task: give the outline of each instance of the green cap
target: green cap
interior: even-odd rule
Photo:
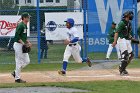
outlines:
[[[21,17],[24,18],[30,17],[29,13],[25,12],[23,13],[22,13]]]
[[[116,25],[116,23],[114,22],[111,23],[114,25]]]

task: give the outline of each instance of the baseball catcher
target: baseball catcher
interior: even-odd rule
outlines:
[[[118,44],[121,54],[121,66],[120,64],[119,69],[120,75],[128,75],[128,70],[127,72],[126,68],[133,58],[134,56],[132,49],[131,42],[138,43],[139,43],[139,41],[133,38],[132,35],[132,26],[131,22],[133,19],[133,13],[132,11],[128,11],[123,14],[123,18],[122,19],[118,25],[117,29],[116,30],[114,38],[114,42],[113,42],[112,46],[116,46],[114,45]]]

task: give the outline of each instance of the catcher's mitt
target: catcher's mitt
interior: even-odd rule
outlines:
[[[140,43],[139,40],[133,39],[131,39],[132,43],[137,44],[139,44]]]
[[[30,48],[29,44],[24,44],[22,48],[23,53],[29,53],[31,50],[31,46]]]

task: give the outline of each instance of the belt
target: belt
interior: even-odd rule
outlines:
[[[78,44],[75,43],[73,44],[69,44],[69,46],[76,46]]]

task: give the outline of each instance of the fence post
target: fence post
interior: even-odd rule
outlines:
[[[87,30],[86,21],[87,16],[86,18],[87,5],[87,0],[84,0],[83,3],[83,9],[84,23],[84,53],[83,57],[86,58],[87,56],[87,31],[86,28]]]
[[[37,34],[38,36],[37,35],[38,43],[38,61],[39,65],[41,61],[40,58],[40,13],[39,2],[40,0],[35,1],[37,2],[37,8],[36,6],[37,16]]]
[[[133,4],[134,14],[135,15],[134,18],[134,28],[135,34],[135,38],[138,38],[137,31],[138,27],[137,26],[138,22],[137,18],[138,20],[137,16],[138,18],[137,14],[138,16],[137,11],[137,0],[133,0]],[[135,47],[135,57],[138,58],[138,45],[135,45],[134,49]]]

